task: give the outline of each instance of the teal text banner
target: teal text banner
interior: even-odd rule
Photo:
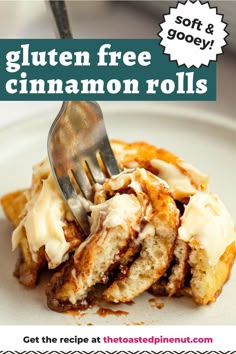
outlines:
[[[48,39],[14,39],[8,40],[0,39],[0,100],[81,100],[158,101],[204,101],[216,99],[216,63],[212,62],[208,67],[204,66],[197,68],[188,68],[184,66],[178,66],[176,62],[171,62],[168,55],[164,54],[158,39],[76,39],[70,40]]]

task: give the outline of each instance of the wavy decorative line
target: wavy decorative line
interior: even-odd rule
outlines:
[[[122,350],[116,351],[108,351],[104,350],[92,351],[59,351],[55,350],[49,351],[32,351],[34,350],[26,351],[17,351],[9,350],[1,351],[0,349],[0,354],[236,354],[236,350],[232,351],[219,351],[215,350],[205,351],[194,351],[190,350],[186,351],[173,351],[169,350],[163,351],[126,351]]]

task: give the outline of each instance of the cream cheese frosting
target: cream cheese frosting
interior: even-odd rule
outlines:
[[[153,159],[150,164],[159,171],[159,176],[155,178],[169,189],[175,199],[180,196],[190,196],[190,200],[185,209],[179,230],[179,238],[188,242],[193,238],[197,239],[201,247],[205,249],[208,256],[210,265],[216,264],[228,245],[235,240],[234,224],[227,210],[218,197],[206,192],[199,192],[189,178],[177,166],[158,159]],[[37,251],[44,245],[50,268],[56,267],[68,258],[70,243],[66,241],[63,228],[68,209],[59,191],[52,174],[48,160],[47,159],[33,168],[33,185],[24,212],[25,216],[13,233],[12,240],[13,250],[18,246],[22,238],[26,234],[33,260],[37,262]],[[114,227],[128,219],[131,220],[137,206],[129,195],[119,195],[104,203],[91,206],[92,215],[91,216],[92,230],[103,220],[103,226],[109,228]],[[126,170],[111,178],[110,183],[113,190],[117,190],[126,184],[127,172],[132,170]],[[197,184],[204,180],[207,184],[207,177],[189,164],[183,162],[183,168],[187,169]],[[133,189],[137,194],[143,190],[139,181],[132,176],[127,186]],[[145,169],[138,169],[142,174],[142,178],[147,178]]]
[[[12,240],[13,251],[18,246],[25,232],[32,255],[32,259],[37,263],[37,251],[43,246],[45,246],[45,252],[46,252],[49,264],[49,268],[53,268],[57,266],[67,259],[70,243],[66,241],[63,231],[65,216],[68,209],[56,185],[52,172],[48,174],[49,170],[47,159],[46,161],[34,167],[34,173],[33,178],[35,182],[34,188],[31,192],[31,197],[26,205],[26,215],[13,233]],[[40,182],[42,185],[38,186]]]
[[[181,218],[181,225],[178,231],[178,237],[183,240],[190,243],[194,239],[198,241],[201,248],[204,249],[208,257],[208,261],[209,265],[214,266],[224,252],[228,245],[236,241],[236,239],[233,221],[228,211],[217,195],[215,195],[205,192],[198,192],[193,196],[191,197],[189,202],[185,208],[184,214]]]
[[[97,226],[102,224],[105,229],[113,228],[118,226],[127,227],[127,224],[131,224],[133,228],[138,227],[135,224],[135,220],[137,219],[136,215],[140,209],[141,206],[137,198],[133,195],[123,194],[121,195],[117,194],[110,199],[101,204],[95,205],[90,207],[92,212],[91,216],[92,224],[91,229],[92,229],[91,233],[94,233]]]
[[[175,199],[181,199],[193,195],[199,189],[193,184],[195,183],[199,185],[201,182],[206,185],[208,181],[208,177],[197,169],[191,165],[184,162],[179,164],[180,168],[173,164],[164,161],[159,159],[152,159],[150,162],[152,167],[153,167],[159,171],[158,176],[165,181],[166,181],[169,186],[171,193]],[[186,174],[181,170],[181,166],[185,170],[186,170],[188,174]]]

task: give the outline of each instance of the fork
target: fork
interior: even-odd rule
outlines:
[[[102,112],[100,107],[96,102],[88,101],[69,101],[63,103],[61,109],[51,127],[48,136],[48,155],[51,167],[59,188],[77,223],[83,233],[88,236],[90,228],[88,218],[89,205],[93,200],[94,189],[93,185],[96,183],[103,184],[106,177],[110,177],[120,172],[118,165],[110,145],[105,126]],[[72,38],[64,1],[50,1],[50,6],[56,20],[57,27],[60,34],[61,38]]]

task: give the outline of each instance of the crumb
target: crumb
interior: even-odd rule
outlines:
[[[155,298],[151,298],[147,301],[150,303],[151,307],[159,309],[162,309],[165,305],[163,302],[158,299],[159,298],[153,297]]]
[[[130,313],[126,311],[120,311],[122,310],[115,311],[111,309],[107,308],[101,308],[95,313],[102,317],[106,317],[108,315],[113,315],[118,316],[127,315]]]

